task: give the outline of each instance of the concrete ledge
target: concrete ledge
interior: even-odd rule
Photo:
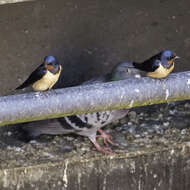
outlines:
[[[190,159],[189,155],[190,151],[190,142],[184,142],[174,145],[172,145],[166,148],[162,147],[154,148],[134,152],[117,154],[113,156],[105,156],[99,155],[88,157],[89,158],[75,156],[71,159],[67,159],[57,162],[50,162],[46,164],[40,164],[31,166],[6,169],[0,169],[0,189],[37,189],[62,189],[71,190],[89,189],[93,190],[97,189],[112,190],[137,189],[141,190],[144,189],[148,190],[159,189],[164,189],[180,190],[178,189],[188,190],[190,186]]]

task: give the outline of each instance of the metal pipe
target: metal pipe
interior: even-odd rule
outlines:
[[[48,91],[46,92],[36,92],[0,97],[0,126],[31,121],[62,117],[68,115],[80,114],[90,112],[101,111],[111,109],[131,108],[133,107],[142,106],[167,102],[190,99],[190,71],[181,73],[171,74],[167,79],[138,78],[106,83],[100,84],[86,85]]]

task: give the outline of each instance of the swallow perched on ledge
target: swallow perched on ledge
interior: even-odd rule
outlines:
[[[164,50],[159,53],[153,56],[141,63],[133,62],[123,62],[123,66],[124,64],[127,68],[127,72],[131,75],[139,74],[144,77],[145,76],[153,78],[164,78],[166,77],[173,71],[174,67],[174,61],[179,58],[175,53],[170,50]]]
[[[23,84],[16,88],[16,90],[25,88],[31,85],[34,91],[45,91],[51,89],[58,80],[62,69],[62,66],[59,64],[54,56],[46,56],[44,59],[43,63],[33,71]]]

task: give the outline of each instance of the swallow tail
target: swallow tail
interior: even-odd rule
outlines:
[[[27,79],[26,81],[15,89],[16,90],[22,89],[28,87],[30,84]]]
[[[46,73],[47,72],[44,66],[42,65],[44,64],[40,65],[35,71],[33,71],[25,82],[16,88],[16,90],[22,89],[27,87],[31,85],[42,78]]]

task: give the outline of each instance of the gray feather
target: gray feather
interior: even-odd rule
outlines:
[[[58,135],[66,134],[75,133],[75,129],[74,131],[70,126],[70,130],[69,128],[64,128],[64,125],[61,123],[56,119],[51,119],[47,120],[37,121],[34,122],[24,123],[22,127],[21,126],[24,137],[24,139],[30,140],[35,138],[41,135],[41,134]]]

